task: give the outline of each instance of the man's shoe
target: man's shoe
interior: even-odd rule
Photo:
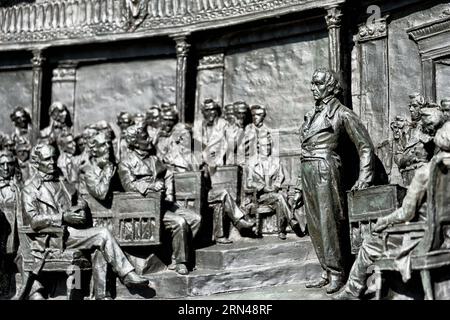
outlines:
[[[218,238],[214,241],[218,244],[229,244],[233,243],[233,241],[225,237],[222,237]]]
[[[35,292],[29,296],[28,300],[45,300],[44,296],[39,292]]]
[[[133,271],[131,272],[130,272],[125,276],[123,280],[124,284],[128,287],[137,286],[148,286],[149,282],[149,280],[142,277],[137,274],[135,274],[137,273]]]
[[[186,275],[190,273],[189,272],[185,264],[180,263],[176,265],[176,269],[175,270],[178,274],[182,275]]]
[[[321,278],[317,280],[313,280],[305,284],[305,287],[308,288],[321,288],[325,286],[329,283],[328,279],[322,278]]]
[[[254,222],[250,222],[242,218],[237,222],[235,226],[240,230],[243,229],[252,229],[255,225],[255,223]]]
[[[326,289],[326,293],[328,294],[332,294],[339,291],[341,288],[345,286],[345,282],[338,278],[336,279],[331,279],[331,281],[327,288]]]
[[[348,292],[346,288],[344,286],[344,289],[338,293],[331,296],[332,299],[335,300],[359,300],[359,297],[352,294],[353,293]]]
[[[168,270],[175,270],[176,268],[176,260],[173,258],[172,257],[171,263],[168,267]]]
[[[282,240],[286,240],[287,238],[287,237],[286,233],[282,232],[281,231],[278,235],[278,238]]]

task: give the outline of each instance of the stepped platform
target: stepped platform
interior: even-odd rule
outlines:
[[[173,271],[167,270],[145,275],[153,283],[156,290],[153,294],[140,291],[131,292],[118,281],[117,286],[117,299],[144,299],[148,298],[165,299],[171,299],[206,296],[221,293],[288,284],[301,284],[320,275],[320,267],[309,237],[299,238],[293,234],[289,234],[287,240],[280,240],[274,235],[268,235],[261,239],[251,239],[245,238],[229,245],[215,245],[197,250],[196,255],[197,268],[186,276],[182,276]]]

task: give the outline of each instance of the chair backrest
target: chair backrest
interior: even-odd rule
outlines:
[[[205,203],[206,189],[206,184],[203,173],[202,171],[189,171],[185,172],[180,172],[174,173],[174,184],[175,198],[178,204],[182,204],[185,208],[189,208],[194,210],[199,214],[201,214],[202,207]]]
[[[421,243],[419,248],[419,252],[423,253],[439,249],[442,245],[444,240],[444,227],[450,227],[450,199],[449,195],[450,179],[450,153],[441,153],[432,159],[430,171],[430,175],[427,193],[427,230]]]

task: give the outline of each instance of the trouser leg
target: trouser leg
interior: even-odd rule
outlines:
[[[80,230],[68,227],[69,235],[66,242],[67,248],[84,250],[82,249],[99,249],[105,259],[113,268],[116,273],[121,277],[123,277],[133,270],[134,272],[134,268],[128,260],[114,237],[108,229],[103,227],[98,227]]]
[[[108,295],[107,288],[107,276],[108,265],[106,260],[103,255],[99,250],[95,250],[92,256],[92,275],[94,288],[93,289],[95,298],[98,299],[104,298]]]
[[[380,258],[382,252],[383,244],[382,239],[376,236],[372,236],[369,238],[365,239],[360,248],[356,259],[350,271],[349,277],[347,283],[347,290],[355,296],[359,296],[363,291],[366,287],[367,276],[368,278],[367,271],[368,267],[373,264],[376,260]]]
[[[167,210],[164,214],[163,218],[163,222],[165,229],[169,231],[171,235],[172,243],[173,256],[175,259],[176,263],[182,263],[186,264],[188,262],[189,250],[189,241],[190,237],[189,232],[189,226],[185,219],[182,216],[178,215],[174,212]]]

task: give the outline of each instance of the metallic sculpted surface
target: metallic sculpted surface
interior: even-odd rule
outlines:
[[[352,189],[356,190],[368,187],[372,183],[373,173],[373,146],[367,131],[354,113],[339,102],[336,97],[339,93],[340,87],[338,81],[330,71],[323,69],[318,69],[312,77],[311,88],[316,104],[313,109],[305,117],[305,121],[301,130],[302,150],[301,179],[301,188],[305,203],[309,232],[323,270],[322,278],[306,286],[321,287],[328,283],[327,292],[332,293],[338,291],[344,283],[345,279],[344,259],[345,255],[343,243],[345,238],[341,230],[342,226],[345,222],[345,212],[341,182],[341,164],[340,157],[337,152],[339,148],[339,138],[346,133],[357,147],[360,158],[360,168],[359,177]]]
[[[449,3],[440,0],[364,1],[342,0],[19,0],[0,2],[0,268],[0,299],[60,299],[116,299],[178,298],[241,291],[225,297],[250,297],[253,293],[243,291],[251,287],[276,299],[286,284],[296,286],[288,295],[295,298],[328,298],[348,282],[336,298],[410,298],[441,299],[450,297],[448,222],[448,125],[441,126],[449,119],[450,43]],[[303,287],[323,287],[325,290],[307,290]],[[347,280],[353,258],[357,258]]]

